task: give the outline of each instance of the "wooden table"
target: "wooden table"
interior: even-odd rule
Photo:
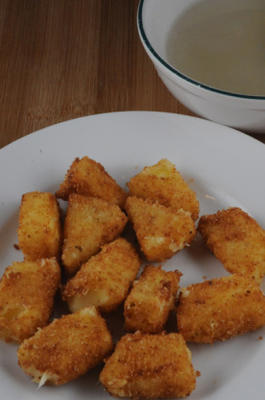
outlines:
[[[136,16],[138,0],[0,0],[0,79],[1,83],[0,94],[1,103],[0,110],[0,148],[13,141],[31,132],[55,123],[78,117],[97,113],[126,110],[148,110],[174,112],[192,115],[193,114],[171,96],[158,77],[139,40],[136,27]],[[265,142],[264,137],[259,138]]]

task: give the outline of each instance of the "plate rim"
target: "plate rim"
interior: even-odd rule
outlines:
[[[34,135],[40,135],[51,129],[55,128],[56,129],[66,125],[80,121],[85,121],[90,119],[105,118],[109,117],[114,115],[118,117],[120,115],[136,115],[140,114],[153,115],[160,115],[173,117],[179,119],[194,121],[199,124],[206,124],[210,126],[221,128],[228,133],[241,136],[260,144],[265,146],[265,144],[256,138],[247,133],[243,132],[238,129],[228,126],[206,119],[202,117],[172,112],[157,111],[143,110],[124,110],[122,111],[107,112],[87,115],[58,122],[30,132],[23,136],[12,141],[4,146],[0,150],[0,156],[3,151],[10,148],[18,143],[26,141],[30,139]]]

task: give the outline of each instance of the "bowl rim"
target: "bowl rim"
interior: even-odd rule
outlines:
[[[159,63],[168,70],[175,75],[183,79],[187,82],[196,86],[218,94],[234,97],[242,99],[253,100],[265,100],[265,95],[263,96],[248,95],[226,91],[209,86],[193,79],[182,73],[175,68],[171,65],[156,52],[148,38],[144,29],[143,18],[143,7],[146,0],[140,0],[138,7],[137,16],[137,24],[141,39],[147,48]]]

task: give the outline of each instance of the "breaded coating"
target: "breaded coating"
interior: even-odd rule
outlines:
[[[30,192],[23,195],[20,207],[19,219],[18,236],[19,246],[24,255],[25,259],[32,260],[43,258],[48,258],[59,255],[61,240],[61,228],[59,207],[56,199],[53,194],[46,192]]]
[[[81,264],[85,262],[93,255],[99,251],[101,246],[115,239],[123,230],[127,222],[127,218],[117,205],[111,204],[99,198],[86,197],[78,194],[70,194],[68,207],[65,220],[64,229],[64,239],[62,256],[62,260],[65,268],[68,275],[73,275],[79,268]]]
[[[74,160],[67,173],[64,180],[60,186],[59,190],[56,192],[56,196],[68,201],[69,193],[77,193],[82,195],[101,198],[111,203],[116,204],[122,207],[126,198],[126,193],[106,171],[101,164],[85,156],[81,159],[77,158]]]
[[[256,282],[243,276],[234,274],[223,278],[218,278],[189,286],[181,290],[179,304],[177,311],[177,321],[179,331],[187,341],[199,343],[212,343],[216,341],[223,341],[232,337],[256,330],[265,324],[265,297]]]
[[[196,220],[199,214],[199,203],[194,192],[189,187],[175,167],[174,164],[166,159],[162,159],[155,165],[146,167],[128,182],[129,194],[135,196],[156,201],[165,206],[170,207],[176,210],[182,209],[191,213],[193,219]]]
[[[18,349],[18,363],[25,373],[32,377],[34,382],[39,383],[39,387],[45,384],[60,385],[69,382],[84,374],[101,362],[106,355],[112,350],[112,339],[104,320],[97,311],[95,307],[91,306],[73,314],[67,315],[55,320],[48,326],[40,330],[32,337],[24,341]]]
[[[198,229],[207,245],[218,259],[222,262],[227,270],[232,273],[240,273],[254,278],[259,283],[265,275],[265,232],[253,218],[239,208],[228,208],[230,209],[220,211],[212,215],[207,215],[200,218]]]
[[[72,312],[77,311],[89,305],[95,305],[101,312],[108,312],[113,310],[119,306],[125,298],[132,282],[135,278],[138,272],[140,265],[140,261],[137,253],[131,244],[121,237],[110,244],[106,244],[98,254],[90,258],[88,262],[82,265],[81,269],[77,273],[72,279],[68,281],[63,292],[63,299],[68,302],[69,307]]]
[[[130,331],[139,331],[147,333],[158,333],[162,331],[167,320],[170,310],[174,309],[180,277],[182,275],[178,270],[166,272],[159,267],[149,265],[145,267],[140,279],[134,282],[133,287],[125,302],[124,308],[125,328]]]
[[[134,334],[128,334],[122,337],[118,343],[113,354],[107,361],[100,375],[100,381],[111,395],[118,397],[141,398],[152,399],[186,397],[194,390],[196,383],[196,377],[191,360],[191,354],[185,343],[183,337],[179,334],[174,333],[168,334],[159,334],[153,335],[137,332]]]
[[[196,232],[194,222],[189,212],[182,210],[175,211],[160,204],[147,200],[135,197],[128,197],[125,204],[125,208],[129,218],[132,222],[139,243],[142,250],[148,261],[162,261],[173,256],[177,252],[184,248],[184,246],[189,245],[194,237]]]
[[[36,261],[31,261],[15,262],[5,270],[0,282],[0,338],[6,341],[11,341],[20,342],[34,334],[39,327],[43,327],[47,324],[52,311],[55,294],[60,282],[60,268],[55,258],[43,259]]]

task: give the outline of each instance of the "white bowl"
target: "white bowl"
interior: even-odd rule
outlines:
[[[249,132],[265,134],[265,96],[251,96],[232,93],[216,89],[191,79],[176,69],[167,61],[166,48],[167,40],[169,32],[178,16],[200,0],[141,0],[139,4],[137,22],[139,34],[144,47],[148,55],[152,61],[160,77],[168,89],[178,100],[195,113],[210,120],[239,129]],[[246,4],[251,5],[251,1],[234,2],[234,7],[246,7]],[[264,75],[261,79],[265,79],[265,70]]]

